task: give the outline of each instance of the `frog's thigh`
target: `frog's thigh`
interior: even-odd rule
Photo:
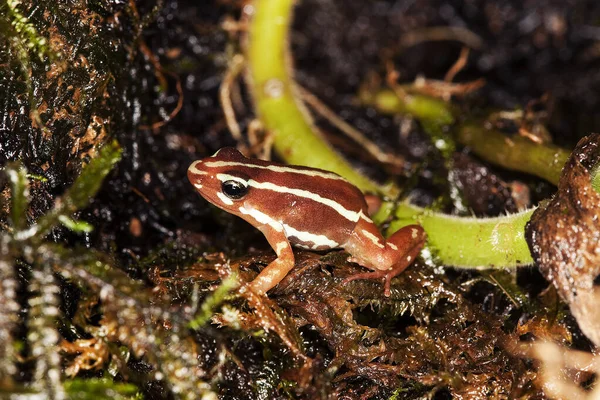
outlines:
[[[278,284],[288,273],[295,265],[294,255],[290,244],[282,228],[278,229],[271,226],[264,226],[260,228],[271,246],[277,254],[277,258],[261,271],[260,273],[251,283],[252,290],[259,294],[263,294]]]

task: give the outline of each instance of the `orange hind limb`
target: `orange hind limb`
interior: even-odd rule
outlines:
[[[402,228],[391,236],[387,241],[383,240],[383,244],[385,247],[384,255],[376,258],[370,258],[368,254],[360,257],[353,257],[352,260],[375,271],[351,275],[344,280],[343,284],[359,279],[384,279],[384,296],[390,297],[391,280],[406,269],[416,258],[425,244],[426,235],[422,227],[418,225],[410,225]],[[369,232],[369,237],[373,234]]]

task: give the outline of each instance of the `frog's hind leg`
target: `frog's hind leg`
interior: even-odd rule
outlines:
[[[391,260],[389,263],[390,267],[384,269],[374,265],[377,270],[353,275],[345,279],[344,283],[359,279],[384,279],[384,295],[389,298],[391,291],[391,280],[406,269],[417,257],[424,245],[426,239],[426,235],[422,227],[418,225],[409,225],[396,232],[385,242],[387,259]]]
[[[394,265],[399,264],[406,264],[403,269],[398,272],[400,272],[411,264],[424,246],[426,239],[426,234],[423,228],[419,225],[409,225],[400,229],[387,239],[386,246],[388,246],[397,252],[404,255],[399,257],[394,263]]]

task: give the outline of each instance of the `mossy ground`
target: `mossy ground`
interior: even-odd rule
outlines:
[[[266,298],[236,289],[275,257],[257,230],[200,200],[185,176],[190,162],[236,142],[230,137],[218,97],[219,86],[233,54],[241,50],[239,20],[245,3],[236,1],[80,2],[69,3],[41,0],[34,3],[10,1],[0,4],[0,163],[3,167],[0,250],[0,393],[44,393],[49,398],[210,398],[215,395],[228,399],[403,398],[544,398],[535,364],[515,349],[520,342],[543,338],[582,349],[591,347],[556,294],[533,268],[480,273],[446,269],[420,261],[394,281],[392,296],[385,299],[379,283],[360,281],[342,286],[342,279],[360,269],[339,252],[320,254],[298,251],[296,269]],[[451,102],[467,119],[494,111],[531,108],[527,125],[543,125],[556,143],[570,150],[581,136],[600,129],[598,55],[595,35],[600,7],[595,1],[556,2],[488,1],[343,1],[303,0],[296,9],[290,44],[298,81],[380,146],[405,158],[409,164],[402,171],[379,165],[326,121],[316,118],[327,138],[359,168],[381,181],[392,175],[417,203],[444,211],[493,216],[545,198],[555,190],[550,183],[488,164],[459,146],[453,162],[431,142],[425,128],[409,115],[389,117],[357,104],[358,94],[367,82],[384,80],[392,64],[403,82],[411,82],[419,75],[442,80],[465,46],[472,47],[469,62],[456,78],[459,82],[485,78],[483,89]],[[427,26],[465,26],[472,34],[447,41],[407,39]],[[232,92],[239,123],[244,131],[255,117],[246,87],[240,83]],[[504,134],[518,134],[520,126],[508,117],[501,123]],[[530,190],[527,199],[515,197],[514,181]],[[581,372],[577,382],[589,386],[592,376]]]

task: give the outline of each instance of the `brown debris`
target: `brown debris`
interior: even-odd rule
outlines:
[[[333,356],[330,365],[342,366],[344,372],[334,378],[335,394],[353,393],[349,398],[367,398],[374,393],[381,395],[402,385],[403,380],[431,387],[431,394],[444,387],[458,398],[488,398],[492,396],[507,396],[522,390],[515,379],[514,371],[527,375],[521,362],[501,350],[510,337],[502,333],[500,321],[487,318],[467,301],[453,288],[445,284],[423,267],[411,268],[395,279],[390,299],[383,299],[381,287],[378,283],[359,281],[347,285],[341,284],[344,277],[355,272],[352,266],[344,261],[344,252],[323,257],[319,260],[311,259],[300,260],[299,264],[273,292],[274,299],[296,318],[298,326],[310,326],[322,336]],[[416,320],[403,327],[366,326],[358,316],[369,309],[383,319],[409,315]],[[333,266],[332,275],[327,272],[327,265]],[[354,387],[354,381],[362,383]]]
[[[464,197],[470,209],[477,215],[498,215],[504,212],[514,212],[518,210],[518,206],[515,202],[510,184],[506,183],[496,174],[491,171],[487,167],[465,154],[461,153],[456,153],[453,158],[454,162],[454,167],[451,176],[461,193]]]
[[[93,370],[100,370],[103,366],[110,358],[109,350],[106,342],[93,338],[91,339],[82,339],[71,342],[64,340],[60,343],[61,350],[68,354],[76,354],[75,358],[65,369],[66,376],[75,377],[80,371]]]
[[[546,395],[553,399],[573,399],[588,400],[597,399],[600,394],[600,385],[596,383],[590,387],[589,383],[594,374],[599,374],[600,358],[597,354],[570,349],[549,341],[542,340],[535,343],[520,346],[519,350],[523,355],[538,361],[540,369],[536,381],[537,385],[543,388]]]
[[[593,134],[581,140],[564,167],[557,194],[546,205],[542,206],[534,213],[526,231],[529,245],[535,260],[545,278],[554,284],[562,298],[567,302],[581,329],[596,345],[600,345],[600,292],[593,282],[600,273],[600,221],[597,217],[600,213],[600,194],[591,187],[591,171],[600,159],[600,134]]]

